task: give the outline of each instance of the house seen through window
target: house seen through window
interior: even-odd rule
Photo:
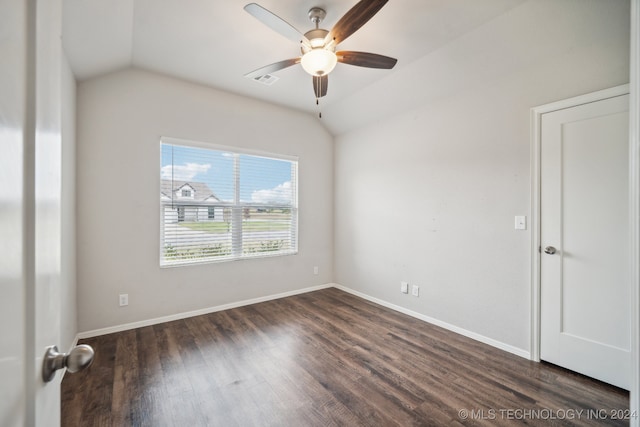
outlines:
[[[161,226],[160,265],[166,266],[266,256],[297,254],[297,159],[286,156],[250,153],[227,147],[215,147],[163,137],[161,144],[160,201]]]

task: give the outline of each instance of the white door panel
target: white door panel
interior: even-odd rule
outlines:
[[[59,343],[60,326],[61,178],[61,42],[61,0],[36,1],[13,0],[0,2],[0,53],[2,60],[0,71],[0,132],[2,153],[0,157],[0,279],[2,294],[0,300],[0,425],[9,427],[30,425],[43,426],[57,426],[60,422],[60,372],[53,382],[45,384],[42,379],[42,359],[47,347]]]
[[[541,353],[542,359],[627,389],[630,385],[630,291],[628,257],[629,250],[628,185],[628,96],[624,95],[543,114],[541,130],[541,239],[543,252],[541,256]],[[546,246],[555,246],[556,254],[543,253]]]
[[[61,397],[60,388],[63,370],[59,371],[52,382],[44,384],[41,373],[42,361],[46,348],[52,345],[60,345],[61,228],[61,157],[62,153],[61,126],[61,83],[61,0],[37,1],[36,36],[36,124],[35,147],[35,285],[34,293],[35,303],[35,362],[36,376],[35,417],[37,426],[59,426]]]
[[[26,425],[25,355],[25,287],[23,265],[24,256],[23,251],[24,203],[23,190],[24,117],[25,107],[24,89],[26,82],[26,11],[22,2],[2,1],[0,7],[0,56],[2,60],[0,67],[0,142],[2,151],[0,157],[0,285],[2,292],[0,303],[0,425],[12,427]]]

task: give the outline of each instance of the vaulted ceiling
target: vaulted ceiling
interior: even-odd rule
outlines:
[[[76,78],[80,81],[129,67],[137,67],[311,113],[317,112],[311,77],[298,65],[273,73],[280,79],[268,86],[245,77],[246,73],[265,65],[300,55],[299,46],[269,28],[242,9],[249,0],[63,0],[63,45]],[[377,109],[371,98],[383,104],[385,93],[367,93],[375,89],[374,84],[384,80],[384,87],[419,87],[431,82],[421,80],[415,70],[408,72],[417,62],[462,36],[519,5],[526,0],[391,0],[371,20],[339,46],[341,50],[353,50],[377,53],[399,59],[393,70],[370,69],[341,64],[330,74],[328,95],[321,99],[320,107],[328,122],[327,126],[334,134],[348,130],[348,118],[343,117],[345,108],[375,118]],[[358,0],[258,0],[259,4],[285,20],[303,33],[314,28],[307,15],[310,8],[315,6],[326,9],[327,15],[320,28],[330,29]],[[407,75],[411,75],[414,81],[407,81]]]

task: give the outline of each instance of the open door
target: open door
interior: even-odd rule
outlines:
[[[0,305],[0,426],[44,425],[51,426],[60,425],[60,371],[49,384],[42,380],[42,360],[48,346],[60,343],[61,222],[61,0],[36,1],[13,0],[0,2],[0,56],[2,60],[0,79],[0,131],[1,135],[0,174],[0,286],[2,293]]]

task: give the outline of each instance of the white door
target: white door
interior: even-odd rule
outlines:
[[[26,44],[25,8],[23,2],[1,1],[0,6],[0,57],[0,144],[0,287],[2,293],[0,300],[0,379],[0,425],[15,426],[25,425],[26,392],[25,387],[25,339],[24,335],[26,327],[24,302],[25,298],[23,263],[23,251],[24,197],[22,193],[23,177],[23,153],[24,147],[23,132],[25,124],[24,111],[26,102],[24,97]]]
[[[0,338],[0,425],[9,427],[26,425],[57,426],[60,422],[60,372],[52,382],[45,384],[41,378],[42,359],[47,346],[58,344],[60,331],[60,252],[61,248],[60,213],[61,158],[60,105],[60,1],[11,0],[0,2],[0,183]]]
[[[543,114],[541,122],[540,238],[541,244],[541,359],[629,390],[631,375],[631,360],[630,325],[631,319],[629,267],[628,164],[628,94]]]

